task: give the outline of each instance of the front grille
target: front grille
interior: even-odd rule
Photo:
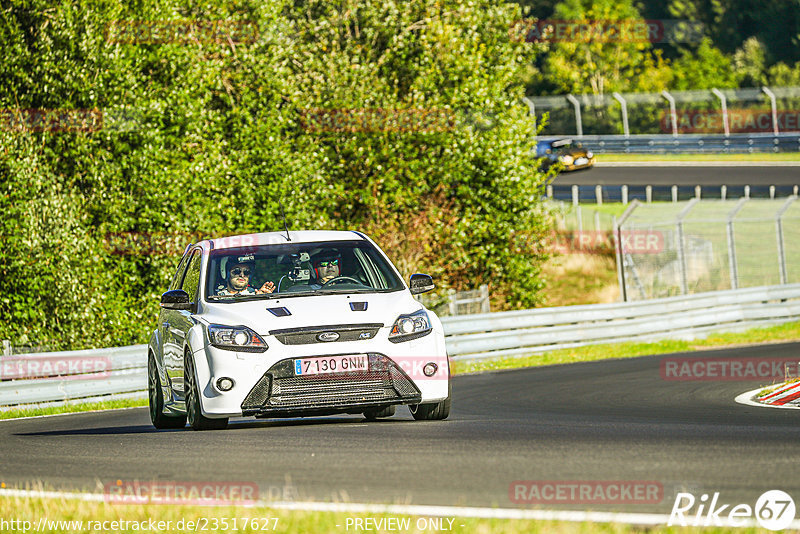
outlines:
[[[379,330],[384,325],[379,323],[369,323],[367,324],[355,324],[333,325],[318,327],[309,327],[273,330],[269,333],[277,338],[282,344],[289,345],[295,345],[351,341],[368,340],[375,338]],[[336,333],[336,339],[330,340],[319,338],[320,334],[331,334]]]
[[[292,409],[311,409],[330,408],[363,405],[410,403],[420,401],[420,392],[404,372],[386,357],[379,354],[369,354],[370,370],[339,374],[295,376],[293,369],[293,360],[284,360],[276,364],[265,373],[248,395],[242,405],[244,415]]]

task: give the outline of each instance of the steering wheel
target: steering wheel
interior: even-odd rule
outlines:
[[[347,276],[338,276],[324,283],[321,287],[325,287],[329,285],[334,285],[343,282],[351,282],[355,283],[359,285],[364,285],[362,282],[354,278]]]

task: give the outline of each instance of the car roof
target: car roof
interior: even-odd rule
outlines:
[[[355,231],[309,230],[289,231],[290,240],[287,240],[287,232],[270,232],[221,237],[205,240],[197,243],[206,250],[217,250],[234,248],[293,243],[303,243],[366,240],[364,235]]]

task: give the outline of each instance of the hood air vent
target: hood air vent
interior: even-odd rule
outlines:
[[[349,304],[352,311],[366,311],[368,306],[368,302],[352,302]]]
[[[291,312],[285,307],[275,307],[273,308],[267,308],[267,310],[275,316],[277,317],[281,317],[290,316]]]

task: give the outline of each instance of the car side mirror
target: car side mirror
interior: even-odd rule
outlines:
[[[161,297],[161,307],[165,309],[178,310],[191,310],[192,306],[188,293],[180,288],[163,293]]]
[[[433,280],[431,276],[426,274],[417,273],[410,276],[409,284],[410,292],[414,295],[423,293],[431,290],[435,288]]]

